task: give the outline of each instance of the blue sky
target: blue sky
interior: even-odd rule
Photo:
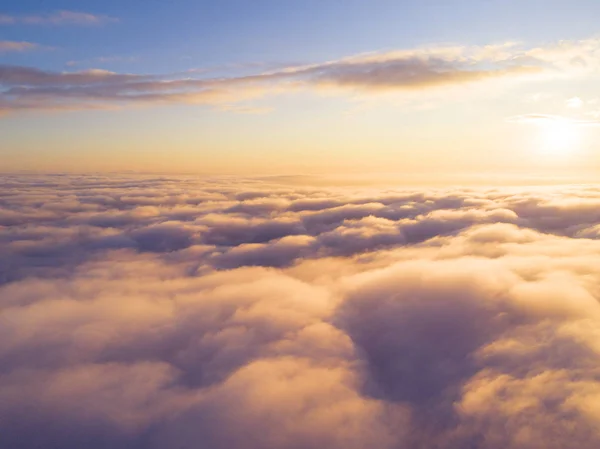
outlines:
[[[61,70],[70,61],[85,67],[101,65],[109,69],[133,68],[137,71],[164,73],[192,68],[249,63],[303,63],[335,59],[349,54],[407,46],[452,42],[479,44],[511,39],[538,42],[557,39],[576,39],[586,37],[597,32],[597,19],[600,15],[600,3],[594,0],[527,0],[523,1],[479,0],[431,0],[409,1],[377,0],[309,0],[299,1],[277,0],[161,1],[153,0],[132,2],[114,1],[55,1],[44,2],[34,1],[2,2],[1,12],[13,16],[47,14],[62,10],[77,11],[117,18],[118,22],[93,26],[13,24],[1,27],[2,40],[34,42],[54,50],[2,55],[3,63],[32,64],[47,69]]]
[[[343,163],[358,167],[371,160],[379,168],[423,167],[440,159],[438,171],[453,165],[484,169],[483,162],[516,166],[523,155],[517,149],[541,140],[532,126],[520,127],[514,123],[544,122],[548,130],[558,122],[595,127],[600,119],[600,92],[597,87],[600,47],[597,19],[600,15],[600,2],[593,0],[455,0],[392,1],[374,0],[143,1],[51,1],[0,2],[0,131],[4,138],[0,153],[9,168],[98,169],[180,170],[184,169],[228,171],[242,167],[270,171],[333,167]],[[581,145],[589,150],[600,140],[592,135]],[[590,166],[589,154],[577,163]],[[514,160],[504,161],[504,154],[511,154]]]

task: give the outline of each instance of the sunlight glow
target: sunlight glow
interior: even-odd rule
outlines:
[[[551,123],[543,125],[540,129],[541,135],[541,151],[546,154],[551,155],[562,155],[571,153],[580,145],[581,135],[577,125],[565,121],[557,120]]]

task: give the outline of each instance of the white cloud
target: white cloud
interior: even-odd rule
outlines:
[[[600,121],[593,119],[578,119],[548,114],[526,114],[506,118],[506,121],[513,123],[526,124],[546,124],[554,122],[571,125],[582,126],[596,126],[600,125]]]
[[[578,97],[574,97],[569,99],[566,101],[566,106],[569,108],[578,109],[580,108],[584,105],[584,101],[580,98]]]

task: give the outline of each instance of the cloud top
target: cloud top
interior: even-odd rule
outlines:
[[[600,442],[600,417],[595,411],[600,388],[597,374],[600,277],[595,267],[600,263],[600,189],[595,186],[483,189],[390,189],[329,188],[279,184],[274,180],[181,177],[2,175],[0,181],[0,448],[123,448],[197,447],[199,440],[206,448],[380,448],[417,447],[501,449],[596,448]]]

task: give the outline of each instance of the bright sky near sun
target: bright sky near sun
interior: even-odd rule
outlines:
[[[600,167],[600,55],[600,2],[596,0],[342,0],[262,0],[176,1],[36,1],[0,2],[0,171],[114,171],[270,174],[384,172],[420,174],[431,179],[448,173],[593,177]]]

